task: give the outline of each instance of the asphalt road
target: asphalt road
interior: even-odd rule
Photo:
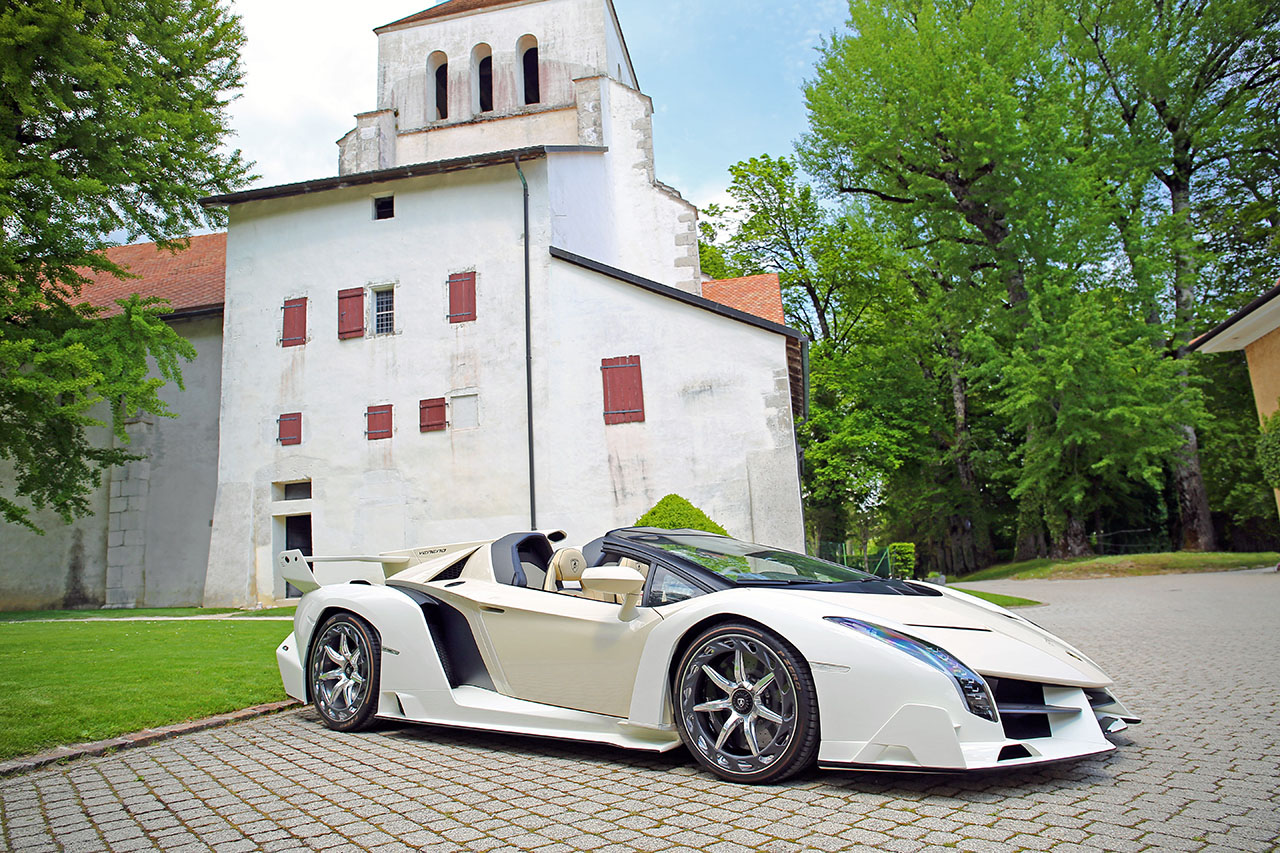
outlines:
[[[0,780],[0,848],[12,850],[206,851],[413,850],[659,851],[950,850],[1274,851],[1280,843],[1280,573],[1240,572],[1084,581],[989,582],[978,586],[1049,602],[1024,613],[1092,655],[1117,680],[1117,692],[1146,722],[1117,737],[1120,749],[1104,757],[1045,768],[959,777],[819,773],[779,786],[750,788],[728,785],[697,771],[683,753],[652,757],[590,746],[417,727],[390,727],[359,735],[338,735],[322,728],[310,709],[265,717],[99,758],[85,758]]]

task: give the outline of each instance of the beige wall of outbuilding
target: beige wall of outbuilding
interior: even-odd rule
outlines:
[[[1267,418],[1280,408],[1280,328],[1276,328],[1264,335],[1245,347],[1245,352],[1248,363],[1250,377],[1256,405],[1260,420]],[[1280,489],[1275,494],[1278,511],[1280,513]]]

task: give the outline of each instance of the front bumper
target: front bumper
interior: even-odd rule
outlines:
[[[817,764],[824,769],[925,772],[958,772],[1074,760],[1108,752],[1116,748],[1105,736],[1140,721],[1105,690],[1023,682],[993,683],[1000,712],[1000,723],[963,719],[957,724],[954,708],[925,704],[904,704],[869,740],[822,740]]]

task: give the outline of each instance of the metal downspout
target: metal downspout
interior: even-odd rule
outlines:
[[[526,351],[526,389],[529,493],[530,510],[530,530],[537,530],[534,437],[533,392],[532,386],[533,372],[531,322],[530,230],[529,225],[529,192],[527,180],[521,168],[518,153],[514,158],[514,163],[522,184],[523,202],[524,284],[525,329]]]

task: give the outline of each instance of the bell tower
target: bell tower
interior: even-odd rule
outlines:
[[[638,94],[638,83],[611,0],[449,0],[374,30],[379,40],[376,109],[356,116],[357,126],[339,141],[339,174],[344,174],[539,145],[603,144],[590,138],[590,128],[600,123],[590,115],[601,111],[601,84],[605,79]]]

